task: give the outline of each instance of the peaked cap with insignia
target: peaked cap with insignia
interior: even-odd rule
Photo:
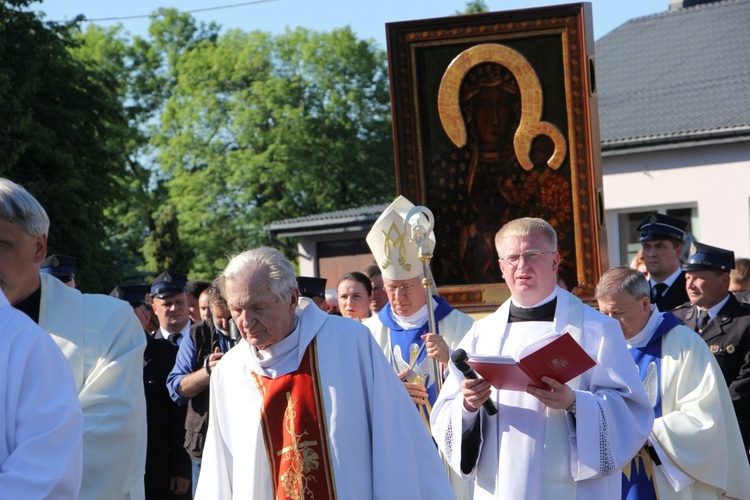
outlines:
[[[111,291],[109,295],[127,302],[134,308],[146,304],[146,294],[150,293],[150,286],[147,284],[141,284],[139,285],[118,285]]]
[[[734,252],[716,247],[697,242],[693,242],[690,247],[690,252],[687,261],[683,266],[683,271],[710,270],[717,270],[729,273],[735,266]]]
[[[666,239],[670,239],[682,242],[688,223],[681,219],[657,212],[653,212],[647,217],[641,223],[637,228],[641,233],[640,242],[651,240]]]
[[[171,271],[165,271],[152,281],[150,285],[150,292],[153,298],[165,298],[178,293],[185,293],[187,289],[187,279],[186,275]]]

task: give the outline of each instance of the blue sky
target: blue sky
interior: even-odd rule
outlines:
[[[107,26],[120,22],[130,34],[145,35],[150,21],[146,18],[126,18],[132,16],[146,16],[159,7],[172,7],[182,11],[211,9],[191,14],[200,21],[215,21],[225,29],[239,28],[245,31],[260,30],[276,33],[284,32],[284,28],[302,26],[319,32],[349,25],[360,38],[373,38],[385,49],[385,23],[447,16],[465,8],[466,0],[256,0],[256,4],[245,0],[127,0],[116,2],[109,0],[47,0],[31,5],[32,9],[44,12],[47,20],[69,20],[82,13],[87,19],[122,18],[118,21],[95,21],[100,25]],[[594,23],[594,38],[598,39],[631,19],[668,10],[669,0],[592,0]],[[484,0],[492,11],[510,10],[560,4],[574,3],[569,0]]]

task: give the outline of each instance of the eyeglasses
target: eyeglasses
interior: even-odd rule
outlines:
[[[394,292],[399,291],[403,294],[408,294],[414,287],[414,285],[402,285],[397,287],[388,285],[386,285],[383,287],[386,292],[391,293],[396,293]]]
[[[522,258],[528,264],[535,264],[540,260],[542,255],[551,254],[556,253],[553,251],[544,252],[538,251],[531,251],[521,254],[514,254],[505,256],[501,258],[502,261],[511,266],[517,266]]]

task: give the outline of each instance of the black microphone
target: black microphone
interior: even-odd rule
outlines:
[[[462,373],[466,379],[479,379],[478,375],[474,369],[467,363],[468,356],[464,349],[456,349],[451,356],[451,359],[453,363]],[[495,415],[498,410],[491,399],[489,397],[482,405],[488,415]]]
[[[241,335],[239,331],[238,327],[233,319],[229,319],[230,335],[232,346],[236,345],[239,341],[241,339]]]

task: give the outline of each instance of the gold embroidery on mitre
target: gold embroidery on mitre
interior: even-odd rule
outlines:
[[[382,231],[384,239],[384,252],[385,260],[381,262],[381,269],[386,270],[392,262],[391,251],[392,247],[398,249],[398,264],[406,271],[411,271],[411,264],[407,263],[408,253],[406,246],[406,233],[400,232],[395,222],[392,223],[388,231]],[[395,237],[390,236],[395,233]]]
[[[296,434],[295,421],[296,413],[294,409],[295,402],[291,400],[291,393],[287,391],[287,407],[284,413],[284,425],[291,439],[291,445],[285,447],[276,454],[282,456],[282,463],[289,462],[289,469],[281,475],[282,487],[287,498],[295,500],[302,500],[306,498],[313,499],[314,495],[307,484],[310,479],[316,480],[306,473],[319,468],[319,455],[310,447],[318,445],[317,441],[300,441],[308,432],[303,430],[301,434]]]

